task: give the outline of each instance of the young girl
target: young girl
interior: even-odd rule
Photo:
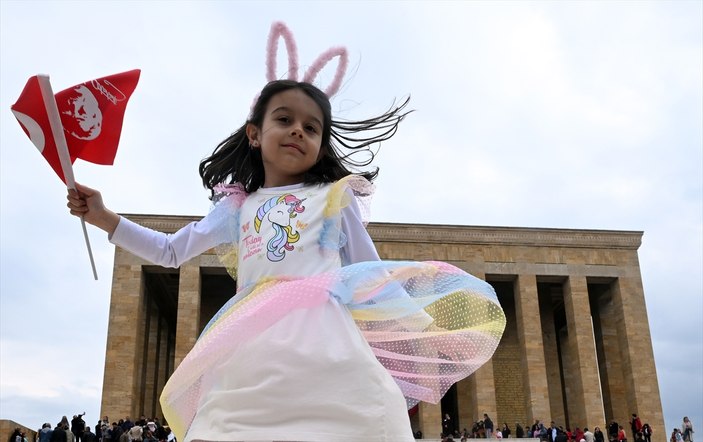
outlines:
[[[204,185],[211,190],[214,208],[207,216],[170,236],[143,228],[105,208],[99,191],[80,185],[68,195],[70,212],[107,232],[111,242],[158,265],[174,267],[214,247],[229,270],[236,275],[238,292],[215,316],[166,384],[161,397],[163,412],[178,440],[231,441],[263,440],[324,441],[413,441],[407,410],[421,400],[437,402],[453,383],[469,375],[493,355],[506,321],[491,286],[445,263],[381,262],[365,227],[364,204],[373,191],[370,181],[378,171],[352,174],[354,164],[335,147],[333,140],[349,148],[362,148],[391,137],[404,116],[404,104],[377,118],[356,122],[334,122],[328,96],[309,83],[286,80],[271,81],[261,92],[246,123],[222,143],[199,166]]]

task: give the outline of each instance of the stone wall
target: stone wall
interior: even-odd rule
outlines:
[[[382,258],[400,260],[438,260],[451,263],[497,286],[508,320],[506,331],[493,359],[456,387],[459,425],[464,427],[488,414],[498,428],[505,421],[513,429],[516,421],[528,426],[536,419],[548,423],[552,420],[562,425],[603,426],[608,418],[624,423],[632,412],[641,415],[665,441],[663,419],[637,254],[643,232],[370,223],[367,228]],[[165,380],[194,343],[201,326],[201,302],[203,282],[211,272],[223,272],[222,267],[212,251],[193,259],[177,270],[158,269],[119,248],[116,252],[101,415],[135,415],[161,412],[155,399]],[[415,421],[426,436],[440,434],[442,406],[422,403]],[[132,220],[157,230],[172,232],[196,218],[188,217],[127,215]],[[163,291],[173,304],[171,314],[166,305],[149,306]],[[154,272],[171,272],[157,279],[162,286],[145,287]],[[174,341],[169,344],[168,321],[175,321]],[[144,345],[161,349],[152,355]],[[148,324],[160,324],[156,329]]]
[[[9,441],[10,437],[13,433],[16,428],[20,428],[20,430],[25,432],[25,436],[29,442],[35,442],[37,434],[36,429],[30,429],[18,423],[11,420],[0,419],[0,437],[2,437],[4,441]]]

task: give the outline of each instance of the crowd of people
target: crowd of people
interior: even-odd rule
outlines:
[[[538,438],[543,442],[628,442],[628,433],[634,436],[630,442],[651,442],[653,431],[652,427],[647,423],[643,423],[639,416],[633,412],[629,422],[629,431],[613,420],[607,425],[605,433],[599,426],[594,427],[592,431],[587,427],[564,427],[551,422],[549,426],[537,420],[530,426],[523,427],[520,423],[516,423],[513,432],[506,422],[497,429],[489,416],[484,413],[484,418],[473,423],[471,429],[464,428],[462,432],[455,427],[449,414],[445,414],[442,423],[442,432],[441,437],[443,442],[465,441],[476,438]],[[693,442],[693,426],[688,417],[684,417],[681,429],[675,428],[671,435],[670,442]],[[417,439],[421,438],[421,433],[416,433]]]
[[[693,442],[693,425],[688,417],[683,417],[682,429],[676,428],[674,429],[670,438],[670,442]]]
[[[37,430],[36,437],[31,441],[27,437],[26,433],[17,427],[10,437],[9,442],[177,442],[173,433],[167,425],[162,425],[157,418],[148,418],[141,416],[139,420],[133,422],[129,416],[119,420],[110,422],[108,416],[103,416],[92,429],[83,418],[85,413],[74,415],[70,422],[65,415],[54,427],[49,423],[44,423],[41,429]]]

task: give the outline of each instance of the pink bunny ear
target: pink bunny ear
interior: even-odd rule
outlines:
[[[283,22],[274,22],[271,27],[270,33],[268,38],[267,47],[267,72],[266,77],[269,82],[277,79],[276,70],[278,43],[279,37],[283,37],[288,55],[288,79],[297,81],[298,77],[298,57],[296,44],[291,31]]]
[[[303,78],[302,82],[312,83],[323,68],[335,57],[339,57],[339,61],[337,67],[335,75],[331,84],[324,91],[328,97],[332,97],[339,90],[348,65],[348,53],[346,47],[333,47],[318,56],[314,63],[307,70]]]

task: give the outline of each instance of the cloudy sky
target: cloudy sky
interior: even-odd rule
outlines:
[[[351,71],[333,105],[339,117],[354,118],[381,113],[395,100],[411,95],[412,113],[394,139],[383,145],[375,163],[381,168],[372,221],[474,225],[573,228],[645,231],[639,254],[667,433],[687,414],[698,427],[703,426],[703,203],[702,145],[703,3],[699,1],[429,2],[165,2],[0,1],[0,6],[0,230],[1,238],[0,272],[0,416],[34,427],[86,410],[89,423],[98,420],[114,249],[100,230],[88,227],[100,280],[93,280],[79,222],[65,210],[65,189],[21,130],[10,110],[30,75],[49,73],[55,91],[98,77],[137,68],[143,73],[127,110],[119,153],[113,168],[80,162],[75,165],[76,180],[101,189],[108,206],[120,213],[204,215],[209,205],[197,172],[199,161],[243,122],[254,94],[264,85],[264,47],[271,21],[286,20],[296,36],[303,67],[330,45],[349,47]],[[332,73],[325,70],[320,81],[329,83]]]

